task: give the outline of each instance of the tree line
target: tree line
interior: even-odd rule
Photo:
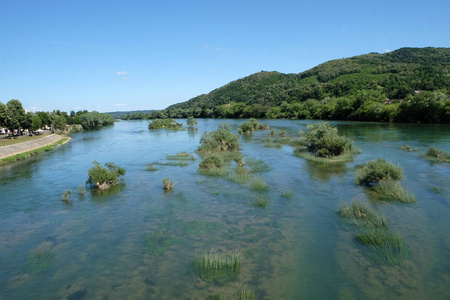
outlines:
[[[41,111],[35,112],[26,112],[20,101],[16,99],[11,99],[6,105],[0,102],[0,128],[4,128],[9,129],[12,133],[15,129],[19,132],[27,129],[33,131],[35,131],[45,126],[48,126],[55,130],[65,131],[67,125],[77,124],[82,126],[84,130],[95,129],[99,127],[113,124],[115,120],[112,116],[94,111],[89,113],[87,110],[81,110],[77,112],[73,111],[69,113],[63,111],[57,110],[50,112]]]

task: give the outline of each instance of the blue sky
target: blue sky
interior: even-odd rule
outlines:
[[[329,60],[375,52],[382,53],[404,47],[450,47],[450,0],[434,1],[319,1],[211,0],[207,1],[97,0],[0,0],[0,101],[6,103],[11,99],[19,99],[27,110],[51,111],[55,109],[66,111],[85,109],[103,112],[145,109],[161,109],[211,91],[232,81],[263,70],[287,73],[299,73]]]

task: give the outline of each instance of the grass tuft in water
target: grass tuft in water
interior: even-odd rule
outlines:
[[[148,171],[153,171],[151,172],[156,171],[158,170],[157,168],[153,166],[153,163],[149,163],[146,167],[147,172]]]
[[[263,160],[259,160],[250,158],[247,159],[247,164],[251,169],[252,173],[261,173],[266,172],[270,170],[270,168]]]
[[[80,196],[84,196],[85,194],[85,188],[84,187],[80,185],[78,188],[78,192]]]
[[[34,255],[29,258],[28,259],[22,268],[22,273],[33,274],[39,273],[49,268],[51,264],[55,254],[49,251],[38,251],[33,254]]]
[[[152,163],[155,165],[168,166],[179,166],[184,167],[189,166],[189,163],[185,161],[181,160],[180,160],[176,162],[175,161],[163,162],[156,162]]]
[[[163,186],[163,187],[165,190],[169,190],[173,189],[174,185],[174,182],[169,179],[170,178],[166,178],[162,180]]]
[[[229,281],[236,280],[240,271],[241,265],[241,252],[237,251],[231,251],[219,253],[213,251],[209,253],[205,253],[204,257],[194,260],[194,273],[200,278],[206,282],[224,283]]]
[[[378,193],[386,198],[386,200],[392,201],[396,201],[404,203],[412,203],[416,202],[416,198],[412,193],[405,191],[403,187],[398,182],[390,180],[383,180],[373,189]]]
[[[194,161],[195,159],[194,155],[191,152],[190,154],[185,151],[184,151],[174,155],[168,155],[165,157],[169,160],[189,160]]]
[[[255,201],[254,199],[253,206],[257,207],[261,207],[262,208],[266,207],[269,203],[267,199],[262,197],[258,197]]]
[[[362,185],[369,186],[378,184],[381,180],[400,180],[404,178],[403,172],[401,167],[388,162],[384,159],[378,159],[375,161],[370,161],[357,167],[354,177],[355,177],[355,183],[358,185]]]
[[[378,216],[376,212],[365,204],[358,201],[354,201],[350,207],[346,203],[339,205],[338,213],[341,217],[345,218],[350,219],[352,224],[357,226],[374,227],[386,227],[387,225],[386,218]]]
[[[408,152],[412,151],[416,151],[420,150],[416,148],[412,148],[408,145],[403,145],[398,148],[404,150]]]
[[[402,237],[387,230],[376,229],[372,229],[367,231],[357,234],[355,238],[359,242],[369,247],[369,251],[368,255],[371,260],[376,263],[383,264],[400,264],[406,256],[406,250],[404,246]]]
[[[221,294],[213,294],[215,295],[210,295],[205,299],[208,300],[225,300],[225,297]]]
[[[245,287],[240,287],[238,291],[234,294],[233,299],[238,300],[252,300],[256,299],[256,297],[254,292],[252,289]]]
[[[251,190],[258,192],[265,192],[269,190],[269,186],[268,185],[262,178],[258,177],[256,178],[255,178],[251,181],[250,186]]]
[[[281,198],[287,199],[291,199],[293,197],[294,193],[290,191],[283,191],[281,195],[283,197]]]

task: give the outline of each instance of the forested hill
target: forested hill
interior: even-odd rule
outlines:
[[[152,118],[172,117],[177,118],[192,116],[197,118],[202,117],[246,118],[250,117],[269,118],[302,118],[412,122],[450,123],[450,102],[447,95],[450,91],[450,76],[448,72],[450,65],[450,48],[402,48],[398,50],[382,54],[374,53],[329,61],[299,74],[287,74],[263,71],[232,82],[207,94],[200,95],[185,102],[173,105],[164,110],[153,113]],[[427,113],[417,111],[420,105]],[[413,105],[418,100],[421,104]]]

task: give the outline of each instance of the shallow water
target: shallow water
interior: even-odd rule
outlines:
[[[280,149],[263,147],[268,131],[262,131],[240,138],[244,160],[263,160],[270,169],[257,175],[269,185],[269,192],[258,192],[224,178],[200,175],[197,171],[200,159],[195,152],[203,131],[215,130],[220,123],[226,122],[235,130],[242,120],[207,120],[199,120],[198,130],[172,131],[147,129],[148,121],[123,121],[102,130],[75,134],[70,142],[49,152],[0,168],[0,299],[203,299],[212,294],[223,294],[228,300],[242,286],[253,289],[260,299],[448,299],[450,286],[450,165],[430,163],[419,156],[430,144],[450,152],[450,126],[432,125],[331,122],[364,151],[349,163],[327,166],[311,163],[293,155],[293,149],[288,145]],[[367,202],[386,218],[392,230],[402,235],[408,250],[408,257],[398,266],[374,264],[368,257],[367,250],[354,240],[355,229],[344,224],[336,214],[339,204],[355,199]],[[352,183],[355,165],[382,157],[402,167],[406,178],[401,184],[419,200],[414,204],[389,203],[379,199],[371,192]],[[239,280],[220,285],[203,282],[193,274],[192,265],[195,259],[212,250],[223,251],[238,249],[244,255]],[[87,189],[84,197],[77,193],[78,186],[84,186],[89,168],[95,159],[101,163],[114,162],[126,169],[120,185],[108,192],[100,193]],[[183,151],[192,152],[197,159],[184,166],[153,165],[159,169],[154,172],[145,171],[147,163],[168,162],[165,154],[174,155]],[[285,129],[292,138],[308,121],[268,120],[269,126],[277,130]],[[163,249],[156,253],[148,248],[147,239],[156,232],[162,232],[166,239]],[[161,180],[167,177],[175,182],[175,190],[164,192]],[[73,191],[70,205],[61,202],[61,196],[68,188]],[[259,197],[264,197],[270,203],[264,209],[251,204]],[[407,152],[398,148],[406,144],[421,151]]]

